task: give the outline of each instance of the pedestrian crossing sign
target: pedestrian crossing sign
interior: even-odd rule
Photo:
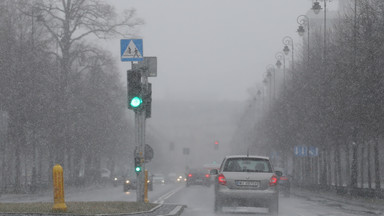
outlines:
[[[143,61],[143,40],[141,39],[121,39],[121,44],[120,42],[121,48],[121,61]]]

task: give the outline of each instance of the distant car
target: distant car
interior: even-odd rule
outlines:
[[[115,176],[112,181],[113,181],[113,186],[116,187],[117,187],[117,186],[122,184],[125,178],[123,177],[125,176]]]
[[[278,215],[278,194],[277,187],[278,179],[271,165],[268,157],[240,155],[238,156],[228,156],[224,158],[219,170],[215,169],[211,170],[211,174],[216,176],[215,181],[215,193],[214,212],[221,211],[223,206],[229,206],[235,204],[239,206],[243,206],[262,207],[269,208],[269,213],[273,215]]]
[[[155,184],[165,184],[166,180],[164,176],[165,175],[159,174],[154,174],[152,177],[154,185]]]
[[[279,192],[281,192],[284,196],[289,197],[290,195],[290,179],[288,175],[282,170],[284,169],[279,168],[275,168],[275,173],[278,178],[278,188]]]
[[[186,182],[187,180],[185,176],[183,175],[179,175],[176,180],[177,184],[178,183]]]
[[[152,191],[153,189],[153,176],[149,171],[148,173],[148,178],[147,183],[148,191]]]
[[[186,179],[186,185],[187,187],[191,185],[204,185],[209,187],[211,184],[211,176],[208,170],[206,169],[190,169],[188,173]]]
[[[126,192],[130,190],[136,190],[137,186],[137,183],[136,176],[132,176],[131,178],[126,178],[124,182],[123,191]]]

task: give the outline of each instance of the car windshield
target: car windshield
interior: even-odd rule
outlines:
[[[225,172],[264,172],[268,173],[273,171],[268,160],[267,159],[249,158],[231,158],[226,161],[223,170]]]

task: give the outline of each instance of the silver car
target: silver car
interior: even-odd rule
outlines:
[[[278,197],[277,184],[278,180],[271,165],[268,157],[254,156],[240,155],[238,156],[228,156],[224,158],[219,170],[211,170],[211,175],[216,175],[215,186],[215,203],[214,208],[215,212],[221,211],[222,206],[247,206],[264,207],[268,208],[271,215],[278,215]]]

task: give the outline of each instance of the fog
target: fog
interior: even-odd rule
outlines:
[[[153,87],[153,113],[152,118],[148,120],[148,127],[163,135],[165,140],[161,147],[160,154],[176,156],[177,164],[182,165],[177,169],[183,169],[187,160],[195,166],[214,161],[221,161],[225,154],[232,151],[245,154],[246,150],[236,142],[235,132],[241,122],[241,113],[248,107],[248,101],[253,99],[265,76],[267,65],[276,63],[275,54],[283,48],[282,37],[289,35],[298,43],[301,39],[297,34],[297,15],[311,13],[308,6],[312,0],[302,0],[286,1],[280,0],[270,1],[266,0],[258,1],[205,1],[201,0],[185,1],[123,1],[111,0],[110,3],[120,11],[132,7],[137,10],[137,15],[145,20],[145,24],[139,28],[134,37],[143,38],[144,50],[144,56],[156,56],[158,60],[158,76],[149,79]],[[118,40],[112,40],[107,45],[117,60],[120,48]],[[124,71],[130,68],[130,63],[119,63],[123,78],[125,75]],[[191,148],[191,156],[182,155],[182,148]],[[220,151],[214,151],[213,147],[215,139],[220,142]],[[168,152],[171,141],[176,147],[174,152]],[[278,83],[283,78],[283,74],[277,74]],[[337,10],[337,2],[329,8]],[[162,159],[157,157],[156,162]]]
[[[138,181],[141,188],[144,178],[143,172],[135,170],[134,163],[140,164],[138,144],[149,144],[153,149],[155,157],[144,165],[151,173],[178,176],[193,168],[208,168],[199,174],[210,185],[214,178],[207,173],[208,169],[218,168],[226,155],[261,155],[268,170],[257,169],[255,164],[249,167],[243,162],[224,176],[223,171],[213,170],[212,176],[217,176],[215,184],[255,190],[274,191],[273,203],[264,206],[277,213],[279,195],[276,188],[280,181],[292,182],[294,198],[284,197],[282,206],[290,212],[300,213],[316,208],[321,215],[338,212],[348,215],[355,210],[349,210],[351,204],[332,206],[332,198],[341,195],[337,201],[342,203],[350,197],[361,199],[383,199],[384,171],[384,123],[383,99],[384,85],[384,29],[384,3],[380,0],[349,1],[344,0],[128,0],[49,1],[1,0],[0,8],[0,194],[8,194],[11,202],[18,199],[9,194],[29,194],[28,201],[34,200],[34,194],[52,190],[52,166],[60,163],[64,169],[65,184],[75,191],[79,187],[91,194],[82,196],[72,192],[72,200],[87,200],[98,189],[102,188],[95,197],[99,201],[108,190],[110,200],[133,199],[136,194],[117,188]],[[217,199],[213,186],[209,189],[212,193],[200,199],[206,188],[190,188],[183,178],[162,180],[153,194],[158,203],[180,201],[191,204],[199,215],[212,215],[226,200]],[[147,78],[152,85],[151,99],[145,78],[136,70],[137,83],[127,86],[127,72],[134,63],[121,61],[120,39],[143,39],[143,57],[157,57],[157,76]],[[135,85],[141,106],[135,107],[128,102],[133,91],[126,89]],[[230,204],[240,205],[259,200],[240,199]],[[142,131],[138,126],[145,126],[145,140],[137,137]],[[308,197],[325,193],[324,197],[308,201]],[[323,6],[320,11],[312,10],[312,5]],[[363,206],[357,210],[363,213],[367,207]],[[285,192],[290,193],[290,182]]]

